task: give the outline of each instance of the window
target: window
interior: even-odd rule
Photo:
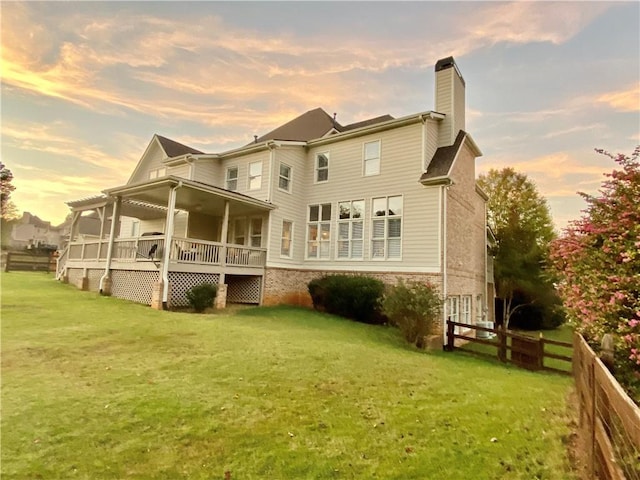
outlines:
[[[473,324],[471,313],[471,303],[472,297],[469,295],[464,295],[461,299],[461,323],[469,324]]]
[[[292,253],[291,247],[292,241],[293,224],[291,221],[283,220],[282,226],[281,243],[281,256],[290,258]]]
[[[291,188],[291,167],[285,164],[281,163],[279,170],[279,181],[278,188],[285,191],[290,192]]]
[[[365,205],[364,200],[338,202],[338,225],[337,258],[363,258],[363,221]]]
[[[227,168],[226,173],[226,190],[237,191],[238,173],[238,167],[235,166]]]
[[[262,246],[262,218],[252,218],[250,224],[250,233],[251,247],[255,247],[258,248]]]
[[[246,222],[245,218],[235,219],[233,226],[234,226],[233,231],[233,243],[239,245],[245,245],[246,227]]]
[[[401,258],[402,215],[403,207],[403,201],[402,196],[393,196],[389,197],[374,198],[372,202],[372,244],[371,257],[374,259],[397,259]]]
[[[261,189],[262,166],[262,162],[260,161],[258,162],[254,162],[249,164],[249,170],[248,189],[251,190]]]
[[[319,205],[313,205],[309,206],[308,215],[307,248],[307,257],[313,259],[328,259],[330,255],[330,232],[331,210],[331,204],[323,204]]]
[[[131,237],[137,237],[139,236],[140,226],[140,221],[136,219],[135,218],[132,222],[131,227]]]
[[[369,142],[364,144],[364,176],[372,175],[376,175],[380,173],[380,141],[375,141],[373,142]]]
[[[320,153],[316,155],[315,175],[315,179],[316,183],[328,181],[329,165],[329,153],[327,152],[325,153]]]
[[[162,167],[149,171],[149,179],[153,179],[165,176],[166,174],[166,167]]]
[[[459,297],[455,296],[447,297],[447,320],[453,322],[459,322]],[[460,332],[460,327],[456,325],[454,331],[458,335]]]

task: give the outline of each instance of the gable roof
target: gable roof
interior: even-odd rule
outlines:
[[[256,139],[253,143],[259,143],[270,140],[291,141],[301,141],[306,142],[323,137],[334,129],[338,132],[342,132],[372,125],[395,119],[390,115],[384,115],[363,121],[354,123],[344,126],[335,121],[334,118],[321,108],[316,108],[305,113],[264,135]]]
[[[201,154],[205,153],[198,150],[162,136],[155,134],[155,136],[161,145],[161,146],[169,158],[176,157],[187,154]]]
[[[346,131],[368,126],[392,120],[394,120],[394,117],[388,114],[383,115],[366,120],[350,124],[343,127],[341,131]]]
[[[423,173],[420,179],[420,182],[426,182],[447,176],[456,157],[460,149],[464,139],[467,135],[465,131],[460,130],[453,144],[445,147],[439,147],[434,154],[431,161],[428,166],[427,171]]]
[[[333,118],[321,108],[316,108],[303,114],[260,137],[252,143],[260,143],[269,140],[296,141],[306,141],[323,136],[333,128],[339,127],[339,125],[335,124]]]

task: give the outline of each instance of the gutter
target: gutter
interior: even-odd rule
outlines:
[[[443,288],[442,287],[444,301],[443,306],[443,328],[444,332],[443,339],[443,347],[446,346],[448,341],[447,336],[447,297],[448,293],[447,284],[447,230],[447,186],[443,185],[441,189],[443,200],[443,224],[442,228],[443,234],[443,246],[442,250],[443,262],[442,268]]]

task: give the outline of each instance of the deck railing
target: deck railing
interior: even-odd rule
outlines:
[[[190,238],[173,237],[169,257],[171,262],[185,263],[205,265],[223,265],[243,267],[264,267],[266,263],[266,249],[236,245]],[[113,260],[121,262],[133,262],[153,260],[162,261],[165,244],[165,236],[152,236],[151,237],[121,238],[114,240]],[[72,242],[68,248],[68,261],[106,260],[108,245],[108,239],[100,240],[86,240],[82,242]]]

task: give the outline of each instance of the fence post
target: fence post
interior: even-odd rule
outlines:
[[[454,349],[454,340],[455,342],[454,335],[454,326],[451,322],[447,320],[447,346],[446,350],[449,351],[453,351]]]
[[[507,358],[506,352],[507,342],[506,330],[504,324],[497,329],[498,341],[498,357],[501,362],[506,362]]]

